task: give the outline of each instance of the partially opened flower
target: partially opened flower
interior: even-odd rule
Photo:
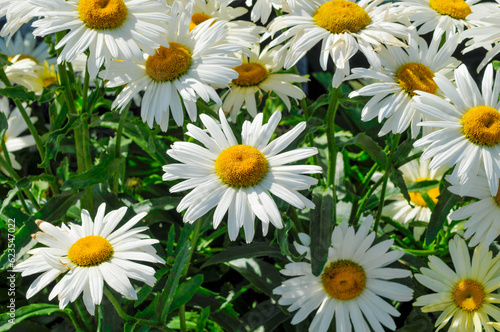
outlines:
[[[281,296],[278,302],[281,305],[290,305],[287,311],[297,311],[290,323],[297,324],[305,320],[308,315],[318,309],[309,327],[310,332],[326,332],[333,323],[336,327],[335,331],[351,331],[353,327],[356,332],[370,331],[370,327],[377,332],[384,332],[384,327],[394,330],[396,326],[392,317],[397,317],[401,314],[390,304],[381,298],[383,297],[393,301],[411,301],[413,291],[407,286],[388,280],[392,279],[409,277],[411,271],[386,267],[403,256],[404,251],[388,251],[394,240],[386,240],[372,246],[375,236],[374,232],[369,233],[373,218],[368,216],[357,231],[345,221],[334,229],[332,236],[332,245],[328,250],[328,258],[320,276],[313,276],[310,262],[288,263],[280,273],[291,278],[284,281],[282,285],[274,289],[273,293]],[[305,254],[307,260],[311,259],[310,239],[308,235],[302,233],[298,235],[302,244],[294,243],[299,254]]]
[[[132,218],[119,228],[115,229],[126,213],[127,208],[123,207],[105,214],[105,204],[100,205],[94,223],[87,210],[81,210],[82,225],[70,224],[68,228],[64,223],[59,227],[38,219],[37,224],[42,231],[32,235],[38,242],[46,246],[27,251],[32,256],[25,261],[20,263],[13,270],[17,272],[22,272],[22,276],[42,273],[31,285],[26,294],[28,299],[46,287],[60,275],[65,274],[49,294],[49,301],[57,295],[61,310],[70,302],[74,302],[83,293],[83,301],[89,313],[93,315],[95,310],[95,305],[100,305],[103,295],[104,281],[110,287],[127,298],[132,299],[137,299],[137,295],[129,279],[134,279],[153,286],[156,282],[154,269],[137,261],[163,264],[164,260],[157,255],[152,245],[160,241],[141,233],[149,228],[144,226],[133,228],[148,213],[140,213]]]
[[[476,198],[478,201],[472,203],[462,207],[453,212],[450,216],[452,220],[459,220],[468,219],[464,226],[465,232],[464,236],[467,238],[472,237],[469,242],[469,246],[475,246],[482,242],[487,248],[500,234],[500,184],[496,195],[492,195],[490,192],[487,179],[484,171],[480,171],[477,176],[471,179],[471,185],[469,190],[464,190],[465,185],[453,185],[448,188],[452,193],[463,196],[462,190],[470,197]]]
[[[405,39],[407,35],[407,27],[397,23],[391,4],[382,4],[383,0],[363,0],[359,1],[339,0],[295,0],[295,5],[291,7],[291,12],[273,20],[268,28],[272,36],[279,31],[286,30],[271,42],[272,47],[286,41],[282,52],[286,55],[285,62],[285,69],[291,68],[301,58],[315,45],[321,42],[321,51],[319,61],[323,70],[327,70],[328,58],[332,59],[336,67],[332,83],[333,87],[338,87],[350,72],[349,59],[353,57],[359,50],[373,62],[377,62],[377,56],[374,49],[383,43],[387,45],[404,45],[397,37]]]
[[[435,256],[429,256],[429,268],[421,268],[421,274],[415,274],[415,279],[435,293],[420,296],[413,305],[422,307],[422,312],[431,312],[442,311],[435,324],[438,331],[450,323],[448,331],[455,332],[482,331],[483,327],[487,332],[495,331],[489,323],[491,316],[496,322],[500,321],[500,310],[495,304],[500,302],[500,297],[496,292],[500,285],[498,281],[498,274],[500,267],[500,256],[492,258],[492,252],[488,250],[488,246],[481,245],[476,247],[471,261],[467,245],[458,235],[449,242],[449,249],[454,268],[453,270],[439,258]]]
[[[430,134],[415,142],[415,146],[428,146],[422,155],[421,160],[432,158],[430,165],[433,169],[444,166],[455,167],[450,179],[453,183],[467,184],[481,169],[485,171],[491,195],[496,195],[500,177],[500,103],[498,99],[500,92],[500,70],[496,74],[495,82],[493,82],[493,65],[488,65],[482,83],[482,90],[481,92],[465,66],[461,65],[458,69],[454,71],[457,88],[445,77],[437,73],[434,80],[448,100],[426,92],[418,91],[419,96],[414,97],[415,102],[414,107],[423,114],[437,120],[424,122],[419,125],[442,128]]]
[[[276,94],[285,104],[289,111],[291,107],[290,98],[299,99],[305,98],[305,94],[302,89],[293,84],[295,82],[299,83],[308,81],[308,79],[299,75],[288,73],[278,73],[283,67],[278,55],[279,46],[272,48],[265,47],[259,54],[259,48],[257,44],[253,49],[251,56],[242,55],[243,61],[242,65],[232,68],[238,72],[238,78],[233,79],[228,91],[221,97],[224,101],[222,107],[225,113],[230,113],[232,121],[235,121],[241,107],[245,105],[247,111],[254,118],[257,114],[257,103],[256,98],[261,100],[264,92]]]
[[[306,190],[318,180],[304,174],[321,173],[321,167],[310,165],[285,165],[317,154],[317,148],[307,147],[282,152],[305,128],[304,121],[285,134],[269,143],[269,141],[281,118],[281,112],[275,112],[266,124],[262,124],[262,113],[258,114],[252,122],[245,121],[242,130],[242,145],[238,143],[221,109],[219,110],[220,125],[207,115],[201,113],[200,118],[209,133],[191,124],[187,125],[188,133],[205,146],[187,142],[175,142],[167,152],[169,156],[182,163],[164,165],[163,181],[168,181],[180,179],[187,179],[170,188],[171,193],[194,189],[183,198],[177,207],[177,211],[187,210],[183,217],[184,221],[192,223],[215,207],[213,226],[217,228],[227,212],[229,238],[234,241],[243,226],[247,243],[251,242],[255,232],[255,217],[261,220],[263,233],[267,233],[270,221],[276,228],[283,228],[280,211],[269,192],[301,210],[306,207],[314,208],[314,204],[297,190]]]

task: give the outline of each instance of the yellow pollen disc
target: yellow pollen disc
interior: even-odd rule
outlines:
[[[427,207],[427,205],[420,192],[409,192],[410,199],[413,204],[419,206],[423,207]],[[429,197],[436,203],[438,202],[438,197],[440,194],[439,187],[435,187],[435,188],[430,189],[426,192]],[[416,182],[429,181],[432,179],[426,178],[420,178],[415,181]]]
[[[485,293],[481,284],[475,281],[471,280],[463,280],[458,282],[453,291],[453,298],[458,307],[465,311],[469,311],[469,312],[477,310],[483,305]]]
[[[463,133],[469,141],[477,145],[484,146],[494,146],[500,143],[500,112],[492,107],[486,106],[477,106],[468,110],[462,117],[460,121]]]
[[[359,296],[364,291],[366,283],[366,275],[364,269],[358,264],[348,260],[339,260],[326,267],[322,275],[321,274],[322,284],[325,292],[335,299],[343,301],[351,300]]]
[[[123,0],[79,0],[78,9],[80,15],[80,19],[90,28],[95,29],[113,29],[122,25],[127,16],[127,8]]]
[[[498,206],[500,206],[500,183],[499,186],[498,191],[496,196],[494,197],[496,202],[497,202]]]
[[[267,160],[264,155],[264,154],[254,147],[247,145],[233,145],[220,153],[215,162],[215,170],[224,183],[230,186],[237,187],[247,187],[255,185],[260,182],[267,172]]]
[[[263,65],[256,63],[245,63],[241,65],[233,68],[239,74],[238,78],[233,80],[233,83],[240,86],[252,86],[257,85],[263,81],[267,77],[268,73],[267,69]]]
[[[407,63],[399,68],[396,73],[396,80],[400,85],[409,95],[413,96],[415,95],[414,91],[419,90],[434,94],[437,90],[437,85],[433,79],[435,75],[428,67],[422,64],[418,63]]]
[[[36,63],[38,63],[38,61],[33,57],[29,55],[20,55],[17,59],[16,61],[20,61],[24,59],[29,59],[35,62]],[[11,60],[13,60],[15,56],[10,56],[12,57],[8,57],[8,61],[11,62],[13,61]]]
[[[207,20],[212,18],[212,17],[206,14],[202,13],[194,13],[192,16],[189,28],[189,31],[191,31],[198,25]]]
[[[326,29],[333,33],[338,34],[346,32],[354,33],[357,32],[366,26],[371,22],[371,18],[364,9],[357,4],[353,2],[345,0],[332,0],[334,1],[329,1],[321,5],[313,14],[313,18],[317,25]]]
[[[86,267],[98,265],[109,260],[113,252],[113,249],[110,243],[104,238],[100,236],[94,236],[92,235],[81,238],[72,245],[68,252],[68,259],[78,266]]]
[[[463,0],[430,0],[429,6],[440,14],[445,15],[451,16],[452,18],[459,19],[465,19],[468,15],[472,13],[469,5]]]
[[[154,55],[148,57],[146,61],[146,71],[150,77],[157,81],[163,82],[167,81],[171,81],[181,76],[188,71],[191,64],[191,51],[185,46],[181,44],[173,42],[169,42],[170,47],[166,48],[162,46],[156,50]]]

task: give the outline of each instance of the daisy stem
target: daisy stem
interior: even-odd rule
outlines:
[[[398,134],[393,136],[391,147],[388,158],[387,159],[387,163],[383,178],[383,182],[382,184],[380,200],[375,220],[374,227],[374,232],[377,233],[378,226],[380,221],[385,200],[385,194],[390,173],[393,166],[392,161],[394,155],[397,149],[401,135],[402,134]]]
[[[82,136],[81,134],[82,142],[82,151],[84,166],[84,171],[91,169],[90,142],[89,126],[88,119],[89,115],[88,108],[88,99],[89,79],[89,75],[88,71],[87,66],[85,67],[84,84],[82,94],[82,105],[81,118],[82,124],[81,128]],[[89,211],[92,211],[93,207],[93,200],[92,189],[91,187],[87,187],[83,196],[84,204]]]
[[[167,327],[166,326],[156,323],[152,321],[141,319],[136,318],[125,313],[118,302],[112,294],[108,289],[107,287],[103,287],[103,292],[114,307],[118,314],[124,321],[132,324],[136,324],[149,326],[157,328],[164,331],[168,331]]]
[[[379,166],[376,162],[368,172],[363,181],[360,187],[357,191],[357,196],[354,201],[351,210],[349,224],[354,225],[356,224],[357,220],[357,214],[356,212],[358,208],[360,199],[358,198],[360,197],[366,193],[367,186]]]
[[[84,331],[92,331],[92,327],[88,321],[85,317],[85,314],[82,307],[81,306],[78,299],[70,304],[73,308],[73,311],[78,313],[78,315],[74,316],[74,321],[72,320],[75,327],[79,331],[83,330]],[[82,326],[84,327],[82,330]]]
[[[73,310],[65,310],[64,312],[67,314],[76,330],[79,331],[83,331],[86,329],[82,329],[82,322],[79,321],[75,315]]]
[[[121,152],[121,141],[123,130],[124,125],[128,114],[128,111],[130,107],[130,102],[123,110],[121,113],[118,128],[116,133],[115,148],[115,157],[116,159],[120,158]],[[114,175],[113,180],[113,192],[115,195],[119,192],[118,191],[120,172],[116,171]]]
[[[335,135],[335,120],[336,114],[339,104],[340,97],[342,92],[342,84],[338,88],[332,89],[331,94],[330,102],[327,110],[326,121],[326,129],[328,152],[329,157],[328,160],[327,180],[326,185],[332,188],[334,208],[333,209],[333,219],[336,223],[336,211],[337,197],[335,187],[336,159],[337,161],[338,146],[336,142]]]

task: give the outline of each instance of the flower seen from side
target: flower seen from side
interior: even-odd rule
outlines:
[[[285,276],[290,278],[284,281],[281,286],[274,289],[273,293],[282,296],[277,303],[287,306],[290,312],[298,310],[290,323],[297,324],[305,320],[308,315],[317,309],[316,313],[309,327],[310,332],[327,332],[331,324],[335,324],[336,331],[350,331],[363,332],[372,329],[377,332],[384,332],[384,327],[393,330],[397,327],[392,317],[397,317],[401,314],[390,304],[383,299],[406,302],[411,300],[413,291],[405,285],[388,280],[409,277],[411,271],[386,267],[400,258],[405,253],[401,251],[388,251],[394,240],[387,240],[374,245],[375,233],[369,231],[374,219],[369,215],[357,231],[345,221],[334,229],[332,236],[332,244],[328,251],[328,258],[320,276],[313,276],[310,262],[288,263],[281,272]],[[311,240],[308,235],[302,233],[298,235],[302,244],[294,243],[299,254],[304,254],[307,260],[311,260],[310,244]]]
[[[307,158],[317,153],[316,148],[306,147],[282,152],[305,128],[305,122],[299,123],[294,128],[273,141],[269,142],[281,118],[281,112],[275,112],[266,124],[262,124],[262,113],[258,114],[251,123],[245,120],[241,134],[242,142],[238,143],[222,110],[219,110],[220,125],[204,113],[200,117],[208,132],[191,124],[187,126],[188,134],[204,145],[187,142],[174,142],[166,154],[181,163],[164,165],[163,181],[186,179],[170,188],[170,192],[179,192],[192,189],[181,201],[177,207],[178,212],[186,210],[183,218],[184,222],[192,223],[215,207],[213,218],[213,226],[217,229],[227,212],[229,238],[234,241],[239,233],[239,229],[243,227],[247,243],[251,242],[255,233],[255,217],[261,220],[263,233],[266,236],[270,222],[278,229],[283,227],[280,211],[270,193],[280,198],[291,205],[301,209],[306,207],[314,208],[314,204],[297,191],[306,190],[317,183],[317,179],[307,175],[321,172],[321,167],[312,165],[288,165],[286,164]]]
[[[101,204],[93,222],[87,210],[81,210],[82,225],[73,224],[57,226],[38,219],[37,224],[41,231],[33,235],[36,241],[46,246],[29,250],[31,257],[15,266],[14,271],[21,272],[25,276],[42,273],[31,285],[26,294],[28,299],[46,287],[59,276],[64,275],[51,291],[49,295],[49,300],[53,299],[57,294],[61,310],[70,302],[74,302],[83,292],[83,301],[89,313],[94,315],[95,305],[99,305],[102,300],[104,283],[127,298],[132,299],[137,299],[137,294],[129,279],[139,280],[152,287],[156,283],[155,270],[151,267],[136,261],[164,264],[164,260],[157,255],[153,245],[159,241],[141,233],[149,228],[145,226],[133,228],[148,213],[141,213],[133,217],[120,227],[116,229],[128,209],[124,207],[105,214],[105,204]]]

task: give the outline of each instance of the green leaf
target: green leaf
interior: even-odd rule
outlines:
[[[171,312],[177,309],[181,306],[189,302],[194,295],[201,286],[203,282],[203,275],[199,274],[179,285],[175,293],[175,296],[170,307]]]
[[[19,181],[16,183],[16,187],[20,188],[21,189],[27,189],[31,188],[32,183],[36,181],[40,181],[51,182],[55,181],[55,176],[48,174],[40,174],[38,175],[31,175],[23,178]]]
[[[141,304],[146,300],[151,293],[153,289],[154,288],[148,285],[146,283],[137,294],[137,299],[134,303],[134,308],[138,307]],[[157,283],[159,282],[161,278],[171,270],[169,269],[160,269],[156,271],[155,276]]]
[[[197,322],[195,332],[203,332],[205,331],[205,327],[207,323],[210,313],[210,307],[205,307],[201,312]]]
[[[492,61],[492,64],[495,71],[498,71],[500,68],[500,62],[499,60],[496,60]]]
[[[50,86],[44,87],[42,93],[38,99],[38,103],[42,104],[43,103],[52,101],[58,93],[64,91],[64,88],[56,84],[51,84]]]
[[[313,202],[315,205],[315,209],[312,209],[310,213],[310,236],[313,240],[310,245],[311,251],[311,265],[313,274],[316,276],[320,275],[327,260],[328,254],[328,249],[331,244],[331,237],[334,225],[333,214],[333,194],[330,188],[325,189],[321,187],[318,187],[313,190]]]
[[[0,95],[15,100],[28,101],[32,101],[36,100],[36,96],[34,92],[33,91],[29,91],[23,86],[18,85],[16,86],[8,87],[1,89],[0,90]]]
[[[425,191],[435,188],[439,185],[440,180],[426,180],[424,181],[414,182],[408,185],[407,186],[408,192]]]
[[[282,257],[281,250],[278,245],[265,242],[254,242],[250,244],[246,244],[242,246],[230,246],[224,251],[212,257],[202,265],[202,269],[208,266],[216,264],[225,263],[236,259],[243,258],[261,257],[262,256],[268,257],[269,256]]]
[[[211,313],[210,315],[210,319],[223,327],[225,331],[240,331],[240,324],[239,315],[233,308],[229,300],[216,293],[202,287],[201,286],[190,302],[193,305],[205,308],[210,308]]]
[[[406,184],[403,177],[403,173],[398,169],[392,168],[392,172],[390,172],[390,179],[392,183],[400,189],[401,193],[408,202],[410,204],[412,204],[411,201]]]
[[[0,139],[3,139],[4,135],[8,128],[8,121],[6,116],[5,113],[1,112],[0,113]],[[2,157],[3,159],[3,154]]]
[[[95,184],[102,183],[108,181],[113,175],[119,166],[123,159],[122,157],[116,158],[113,156],[107,156],[97,165],[94,166],[84,173],[72,176],[62,184],[61,191],[69,188],[77,189],[91,186]]]
[[[16,308],[14,316],[15,320],[11,315],[10,317],[10,312],[6,312],[0,315],[0,331],[7,331],[11,329],[13,325],[17,324],[28,318],[33,316],[37,316],[50,315],[55,313],[60,312],[67,314],[71,313],[71,309],[66,308],[66,309],[61,310],[58,305],[50,304],[43,304],[31,304],[20,308]]]
[[[186,240],[182,246],[177,255],[172,269],[160,298],[159,302],[162,304],[157,307],[157,315],[161,318],[160,321],[164,325],[167,321],[168,315],[171,311],[170,308],[172,304],[173,300],[178,284],[188,260],[189,256],[189,244]]]
[[[428,195],[426,191],[420,191],[420,193],[426,204],[428,208],[432,211],[434,211],[436,203],[432,200],[432,198]]]
[[[60,144],[62,140],[74,127],[79,126],[81,122],[78,117],[73,117],[64,127],[50,132],[42,136],[42,140],[43,140],[46,147],[46,151],[44,159],[38,167],[48,167],[50,164],[50,160],[55,159],[60,149]]]
[[[6,65],[8,66],[12,64],[8,59],[8,58],[5,54],[1,53],[0,54],[0,67],[6,66]]]
[[[39,230],[34,221],[40,219],[49,222],[56,221],[65,216],[68,209],[75,204],[84,192],[76,193],[73,191],[68,191],[54,196],[43,206],[41,210],[37,212],[27,220],[16,220],[16,223],[20,223],[22,225],[15,235],[16,244],[15,251],[15,257],[19,258],[37,242],[30,235]],[[11,268],[15,265],[15,261],[9,252],[6,250],[0,258],[0,271]]]
[[[272,296],[272,291],[281,284],[281,276],[277,269],[274,266],[259,259],[253,258],[242,258],[225,263],[238,272],[259,291],[270,297]]]
[[[273,331],[283,324],[283,322],[290,319],[290,315],[286,314],[279,306],[275,304],[270,300],[265,300],[253,308],[247,313],[243,316],[242,321],[243,321],[242,326],[247,331]]]
[[[347,146],[354,145],[362,149],[383,169],[385,169],[387,162],[387,156],[377,143],[369,136],[364,133],[358,133],[355,137],[345,142],[341,142],[338,147],[343,150]]]
[[[436,204],[433,212],[432,212],[430,221],[426,231],[425,242],[426,244],[430,244],[434,241],[446,220],[449,213],[453,207],[463,199],[461,197],[450,192],[446,186],[440,193],[437,204]]]

